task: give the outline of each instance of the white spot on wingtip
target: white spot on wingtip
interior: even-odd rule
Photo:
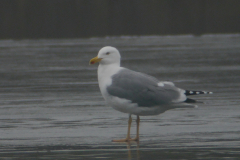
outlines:
[[[160,82],[159,81],[158,86],[159,86],[163,87],[164,85],[164,83]]]
[[[188,93],[193,94],[193,92],[191,91]]]
[[[165,81],[164,81],[161,83],[173,86],[175,86],[173,82]]]
[[[196,92],[196,94],[200,94],[200,92]]]
[[[213,92],[209,92],[209,94],[213,94]]]

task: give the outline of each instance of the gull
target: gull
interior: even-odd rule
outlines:
[[[208,94],[212,94],[212,92],[200,91],[194,91],[182,89],[175,86],[174,83],[167,81],[160,81],[153,77],[143,73],[134,71],[120,66],[121,56],[119,52],[116,48],[110,46],[106,46],[101,49],[98,53],[97,57],[91,59],[89,64],[99,63],[98,70],[98,81],[100,90],[102,95],[105,100],[107,105],[121,112],[129,114],[128,125],[128,129],[126,138],[117,140],[111,140],[114,142],[122,142],[139,141],[139,132],[140,116],[144,116],[157,115],[163,113],[168,110],[178,108],[192,108],[196,107],[196,100],[188,98],[186,97],[190,95]],[[131,115],[136,115],[137,117],[136,121],[137,125],[136,137],[131,139],[130,135],[130,131],[132,120]]]

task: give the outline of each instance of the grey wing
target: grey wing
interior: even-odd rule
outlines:
[[[136,103],[140,106],[154,106],[159,105],[170,104],[174,102],[182,101],[186,100],[186,96],[181,92],[184,91],[178,88],[173,85],[165,83],[161,83],[164,85],[158,85],[159,81],[153,77],[137,72],[126,69],[121,69],[117,74],[113,75],[112,80],[112,84],[109,86],[107,88],[108,93],[113,96],[116,96],[120,98],[124,98],[132,101],[132,103]]]

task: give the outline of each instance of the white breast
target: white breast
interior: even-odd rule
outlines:
[[[101,93],[105,100],[107,100],[107,96],[109,96],[106,90],[107,86],[111,85],[112,83],[112,79],[111,77],[115,74],[119,72],[119,71],[123,68],[113,64],[111,65],[102,65],[100,64],[98,68],[98,80]]]

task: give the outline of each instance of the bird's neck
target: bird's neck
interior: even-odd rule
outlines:
[[[112,84],[112,80],[111,77],[115,74],[119,72],[119,71],[123,68],[119,66],[121,65],[112,64],[104,65],[100,64],[98,68],[98,79],[100,90],[104,98],[106,99],[107,92],[106,90],[106,86],[108,86]]]
[[[102,79],[103,78],[109,78],[114,74],[116,73],[121,69],[120,64],[113,63],[115,64],[106,64],[108,65],[104,64],[99,64],[98,71],[98,80]]]

